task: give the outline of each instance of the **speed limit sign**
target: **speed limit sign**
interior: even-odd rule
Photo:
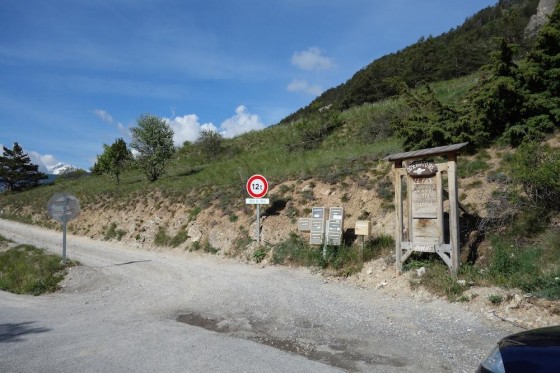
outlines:
[[[246,188],[249,195],[254,198],[261,198],[265,196],[268,191],[268,183],[265,177],[257,174],[250,177],[246,184]]]

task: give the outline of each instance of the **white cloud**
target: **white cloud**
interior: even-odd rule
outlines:
[[[106,123],[111,124],[115,123],[114,122],[113,118],[109,113],[104,110],[100,109],[95,109],[94,112],[94,114]]]
[[[250,131],[263,129],[265,126],[261,121],[258,115],[251,114],[244,105],[241,105],[236,108],[236,114],[232,117],[227,119],[221,124],[220,129],[220,133],[226,138],[232,138],[234,137]]]
[[[291,60],[292,64],[303,70],[310,71],[328,70],[334,67],[334,63],[332,59],[328,57],[322,55],[322,51],[316,47],[312,47],[307,50],[293,53]]]
[[[217,128],[211,123],[200,124],[198,116],[194,114],[190,114],[180,117],[176,117],[172,119],[167,118],[163,118],[170,127],[174,130],[173,141],[176,146],[181,146],[186,141],[195,142],[198,138],[201,130],[206,129],[217,131]]]
[[[100,109],[96,109],[92,112],[99,118],[104,122],[111,125],[115,125],[122,136],[126,138],[130,138],[130,130],[120,122],[114,120],[114,119],[107,111]]]
[[[28,154],[30,158],[32,163],[39,166],[39,171],[46,173],[48,172],[48,169],[53,167],[60,163],[53,155],[48,154],[42,155],[37,152],[33,151],[29,151]]]
[[[304,80],[295,79],[287,86],[287,90],[291,92],[301,92],[315,96],[320,95],[323,91],[321,85],[311,84]]]

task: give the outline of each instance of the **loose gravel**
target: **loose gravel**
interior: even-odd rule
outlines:
[[[70,371],[77,368],[82,371],[201,371],[279,371],[432,372],[471,372],[498,339],[517,330],[511,324],[496,322],[439,299],[414,298],[329,280],[308,269],[250,265],[221,258],[190,253],[148,251],[119,244],[95,241],[82,237],[68,236],[68,257],[80,261],[83,265],[70,269],[60,292],[42,297],[17,296],[0,292],[0,344],[11,348],[0,349],[0,368],[4,371],[25,371],[41,365],[43,371]],[[30,244],[56,252],[61,252],[61,233],[7,221],[0,220],[0,234],[17,242]],[[69,359],[68,355],[89,357],[80,361]],[[63,352],[55,352],[54,342],[62,345]],[[24,340],[17,343],[19,326]],[[156,360],[150,346],[158,350]],[[194,334],[199,340],[196,344],[191,339]]]

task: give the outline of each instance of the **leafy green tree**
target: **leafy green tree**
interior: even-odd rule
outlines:
[[[223,136],[219,133],[213,130],[207,129],[203,129],[200,133],[198,138],[195,144],[198,146],[201,152],[208,161],[215,158],[221,154],[223,149],[222,146],[223,140]]]
[[[0,182],[4,184],[6,189],[12,191],[19,191],[31,187],[37,186],[42,179],[46,179],[48,176],[38,170],[38,166],[32,163],[27,153],[24,153],[22,147],[16,142],[11,150],[3,146],[3,156],[0,156]]]
[[[133,158],[131,152],[122,138],[118,138],[111,146],[105,144],[103,145],[104,149],[103,153],[97,156],[97,161],[93,168],[93,172],[99,174],[109,174],[115,177],[117,184],[120,184],[120,175],[126,166]]]
[[[156,181],[163,174],[168,163],[172,157],[175,151],[173,143],[173,131],[169,125],[163,120],[156,116],[149,114],[144,114],[137,120],[137,127],[131,128],[132,137],[131,148],[137,151],[139,154],[137,158],[138,164],[145,174],[150,182]]]

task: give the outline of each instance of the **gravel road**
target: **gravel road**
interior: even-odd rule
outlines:
[[[67,257],[81,261],[82,265],[71,269],[60,292],[39,297],[15,295],[0,291],[0,372],[327,372],[334,371],[383,372],[472,372],[497,339],[514,331],[511,325],[494,323],[467,312],[455,304],[392,296],[377,290],[367,290],[345,284],[329,282],[308,270],[269,266],[262,268],[217,257],[189,253],[157,252],[69,235]],[[0,234],[17,242],[31,244],[60,254],[62,233],[0,219]]]

